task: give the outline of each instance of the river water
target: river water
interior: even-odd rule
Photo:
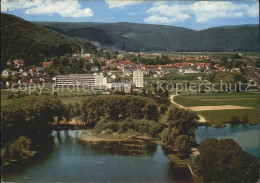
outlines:
[[[244,150],[251,154],[256,155],[254,156],[260,157],[259,152],[259,142],[260,128],[260,124],[256,124],[258,125],[238,125],[234,126],[228,125],[224,128],[217,128],[201,126],[195,131],[197,143],[199,143],[203,140],[207,139],[208,138],[213,138],[213,137],[218,139],[225,138],[231,138],[235,140],[242,148]]]
[[[162,147],[157,144],[149,142],[138,143],[124,142],[105,142],[93,144],[89,144],[83,143],[77,140],[77,136],[83,131],[79,130],[70,130],[68,131],[53,131],[53,143],[42,148],[42,152],[38,152],[38,155],[30,159],[18,162],[4,167],[2,177],[4,181],[21,182],[106,182],[191,182],[190,171],[186,168],[174,168],[166,156]],[[232,138],[246,151],[259,157],[259,130],[260,124],[252,126],[228,126],[224,128],[200,127],[196,130],[196,138],[198,143],[207,138],[214,137],[219,138]],[[43,146],[46,143],[42,142]]]
[[[44,182],[190,182],[190,174],[188,168],[174,168],[165,155],[162,147],[158,144],[146,142],[142,143],[135,143],[109,142],[105,142],[94,144],[85,144],[77,140],[77,136],[83,131],[73,130],[67,131],[53,132],[54,143],[49,152],[46,156],[41,155],[32,159],[8,166],[3,169],[3,181],[22,182],[26,181],[31,182],[39,181]]]

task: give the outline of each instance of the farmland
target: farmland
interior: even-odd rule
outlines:
[[[258,111],[259,103],[259,99],[258,94],[250,93],[207,93],[205,94],[187,94],[176,96],[174,99],[175,102],[186,107],[203,106],[207,109],[206,105],[207,106],[218,106],[218,108],[224,105],[232,105],[237,107],[242,106],[241,107],[249,107],[246,109],[231,109],[233,108],[222,110],[204,110],[196,111],[196,113],[206,118],[207,121],[213,126],[218,126],[222,125],[227,122],[230,122],[231,118],[235,116],[239,118],[239,120],[243,120],[243,118],[247,118],[249,123],[252,124],[259,123]]]

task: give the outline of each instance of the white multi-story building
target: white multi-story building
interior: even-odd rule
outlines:
[[[69,75],[59,75],[55,77],[55,80],[56,86],[71,86],[75,85],[88,87],[92,87],[105,89],[107,86],[107,77],[104,77],[103,74],[73,74]]]
[[[133,83],[135,87],[144,87],[144,83],[143,76],[144,75],[142,71],[141,70],[137,70],[133,72]]]
[[[94,76],[91,74],[73,74],[69,75],[59,75],[55,77],[56,83],[55,81],[56,86],[62,86],[75,85],[84,86],[82,85],[88,86],[90,87],[95,85],[95,76]]]

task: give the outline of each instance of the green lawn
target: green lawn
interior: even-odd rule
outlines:
[[[198,111],[197,113],[202,116],[206,118],[207,122],[208,120],[211,125],[216,125],[218,126],[230,121],[233,116],[237,116],[241,120],[246,116],[248,119],[250,124],[255,124],[260,122],[259,119],[259,115],[258,117],[259,112],[258,109],[237,109],[235,110],[224,110],[206,111]]]
[[[69,104],[69,103],[73,104],[77,102],[79,103],[88,97],[60,97],[59,99],[65,104]]]
[[[254,109],[237,109],[223,110],[201,111],[196,112],[207,119],[211,125],[221,125],[225,123],[230,121],[233,116],[237,116],[242,120],[246,116],[251,124],[259,123],[260,122],[258,114],[259,102],[259,94],[247,93],[207,93],[205,94],[186,94],[177,96],[174,98],[175,102],[176,102],[186,107],[197,106],[209,106],[230,105],[234,105],[247,107],[251,107]]]
[[[177,96],[174,98],[175,102],[176,102],[186,107],[195,106],[208,106],[227,105],[237,105],[241,106],[258,108],[259,106],[259,96],[258,94],[248,93],[211,93],[199,94],[193,93],[195,94],[186,94]]]

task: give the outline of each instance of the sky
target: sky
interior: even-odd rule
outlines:
[[[231,25],[254,24],[259,24],[259,2],[254,0],[246,1],[156,1],[141,1],[137,0],[133,1],[126,1],[108,0],[98,1],[94,0],[90,1],[78,0],[1,0],[1,12],[15,15],[29,21],[44,21],[67,22],[104,22],[108,23],[121,22],[127,22],[153,24],[168,25],[184,27],[196,30],[200,30],[212,27]]]

